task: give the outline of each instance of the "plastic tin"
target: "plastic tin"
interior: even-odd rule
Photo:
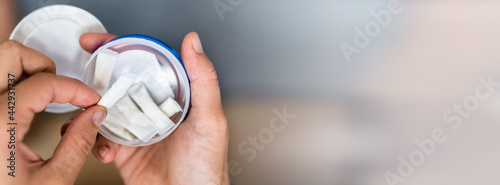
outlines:
[[[140,140],[128,141],[116,135],[105,127],[101,126],[99,129],[99,133],[111,141],[124,145],[131,146],[143,146],[152,144],[162,140],[174,131],[186,116],[190,102],[190,90],[188,77],[178,53],[165,43],[153,37],[142,35],[125,35],[108,42],[96,50],[92,55],[87,63],[82,75],[81,80],[92,88],[92,84],[94,75],[96,58],[99,53],[106,48],[120,53],[129,50],[143,50],[155,54],[162,70],[174,76],[168,78],[169,82],[175,95],[175,101],[179,103],[183,110],[182,114],[179,113],[170,118],[175,124],[175,126],[162,135],[157,135],[147,142],[141,142]],[[115,63],[115,69],[113,69],[110,86],[125,72],[133,73],[139,75],[144,71],[139,69],[133,64],[127,64]]]

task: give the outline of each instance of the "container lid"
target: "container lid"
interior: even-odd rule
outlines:
[[[87,32],[98,33],[106,33],[106,30],[100,21],[90,13],[82,9],[67,5],[51,5],[39,9],[31,13],[21,20],[12,33],[9,39],[15,40],[25,45],[41,52],[49,57],[55,62],[57,74],[79,79],[87,61],[91,55],[82,49],[79,43],[79,39],[82,34]],[[64,104],[50,103],[45,110],[52,113],[61,113],[73,111],[78,108],[68,103]]]

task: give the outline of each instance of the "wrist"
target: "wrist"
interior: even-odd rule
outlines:
[[[165,177],[164,179],[162,174],[155,173],[151,173],[151,171],[143,172],[141,172],[133,170],[129,170],[119,169],[120,173],[120,175],[123,179],[123,183],[127,185],[141,185],[145,184],[152,185],[159,185],[170,184]]]

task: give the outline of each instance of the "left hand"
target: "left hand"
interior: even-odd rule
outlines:
[[[0,147],[0,180],[1,184],[73,184],[86,158],[93,148],[98,131],[98,127],[106,116],[106,109],[101,106],[94,106],[100,99],[99,94],[78,80],[67,77],[55,75],[55,64],[47,57],[41,53],[14,41],[6,41],[0,44],[0,76],[4,79],[0,79],[0,143],[3,143]],[[52,158],[44,160],[22,142],[30,127],[35,113],[42,112],[48,104],[53,102],[60,103],[68,103],[87,109],[72,120],[72,124],[68,127],[60,142],[55,150]],[[8,108],[9,96],[14,96],[15,100],[11,98],[11,102],[15,101],[14,115],[15,120],[11,121]],[[8,91],[8,73],[13,75],[16,82],[15,91]],[[13,138],[7,130],[16,130]],[[21,81],[23,74],[28,77]],[[12,122],[18,125],[7,125]],[[15,159],[13,164],[9,159]],[[7,168],[11,163],[13,167]]]

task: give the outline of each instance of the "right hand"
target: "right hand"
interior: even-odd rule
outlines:
[[[189,115],[170,136],[155,144],[142,147],[132,147],[119,145],[99,135],[93,151],[94,155],[103,163],[114,162],[126,184],[229,184],[227,165],[228,136],[227,123],[222,107],[217,75],[213,65],[203,51],[198,35],[194,32],[188,34],[185,38],[182,45],[181,56],[190,80],[192,104]],[[117,36],[106,34],[84,34],[80,39],[80,43],[85,50],[92,53],[100,46]]]

